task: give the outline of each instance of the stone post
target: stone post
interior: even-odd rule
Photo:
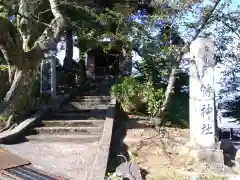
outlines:
[[[55,58],[51,58],[51,92],[53,103],[56,98],[56,60]]]
[[[41,77],[40,92],[43,93],[50,93],[53,101],[56,97],[56,62],[55,58],[47,58],[43,60],[42,59],[41,68]]]
[[[95,58],[92,54],[88,54],[87,57],[86,68],[87,74],[87,78],[90,79],[95,79]]]
[[[190,106],[189,104],[190,110],[190,145],[196,148],[207,149],[215,147],[215,125],[214,90],[214,67],[215,63],[213,49],[214,49],[214,45],[212,40],[205,38],[199,38],[192,42],[190,49],[190,58],[192,59],[190,67]]]

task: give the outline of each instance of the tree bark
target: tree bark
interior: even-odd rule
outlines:
[[[71,71],[72,66],[73,54],[73,30],[71,28],[67,28],[65,33],[66,35],[66,54],[64,60],[64,70],[67,72]]]
[[[170,101],[171,96],[174,90],[174,86],[176,79],[176,77],[177,67],[173,66],[175,67],[172,67],[171,72],[169,78],[168,85],[165,92],[165,98],[161,108],[161,113],[165,112]]]
[[[64,63],[63,66],[66,77],[65,75],[66,80],[65,83],[67,86],[74,86],[75,83],[74,78],[75,80],[75,75],[73,71],[73,53],[73,31],[71,27],[67,27],[65,31],[66,43],[66,52],[64,60]]]
[[[81,84],[85,82],[86,82],[87,78],[86,70],[85,59],[84,60],[85,56],[84,58],[84,52],[80,53],[79,68],[79,83]]]
[[[1,44],[0,46],[0,50],[2,53],[5,61],[8,67],[8,74],[9,78],[8,79],[10,85],[13,81],[14,76],[16,68],[15,70],[15,67],[11,64],[10,57],[8,57],[7,52],[3,46]]]
[[[34,73],[38,68],[42,59],[44,58],[44,53],[49,52],[49,50],[55,49],[65,27],[65,20],[59,10],[58,5],[56,0],[49,0],[50,8],[52,13],[54,17],[47,28],[43,32],[39,32],[35,31],[39,28],[36,28],[32,21],[30,21],[20,16],[18,18],[18,26],[21,38],[16,35],[18,34],[10,33],[8,32],[17,32],[17,31],[13,24],[6,18],[0,17],[0,44],[1,50],[5,58],[14,69],[14,74],[11,74],[12,83],[9,91],[8,91],[0,108],[0,120],[7,121],[8,119],[8,128],[15,122],[22,119],[17,118],[25,115],[26,111],[32,106],[32,91],[33,83],[32,78]],[[29,4],[27,0],[20,0],[19,13],[24,15],[29,13]]]
[[[1,105],[1,109],[0,120],[7,121],[9,118],[13,122],[9,122],[8,127],[9,127],[20,118],[24,116],[27,110],[32,107],[32,94],[31,96],[33,82],[32,81],[33,71],[28,71],[16,70],[14,78],[10,89],[7,93],[2,104]]]

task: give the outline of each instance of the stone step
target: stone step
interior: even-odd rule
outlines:
[[[103,112],[97,112],[81,113],[66,113],[62,112],[46,115],[44,118],[43,116],[43,120],[85,120],[90,118],[91,119],[105,119],[107,114],[106,111],[101,111]]]
[[[73,143],[91,143],[98,142],[100,139],[101,135],[66,135],[52,135],[44,134],[41,134],[37,135],[32,135],[26,136],[26,139],[32,142],[41,142],[48,143],[46,142],[52,143],[50,142]]]
[[[89,103],[94,104],[92,103],[97,104],[103,104],[101,103],[105,104],[110,102],[110,99],[97,99],[99,98],[93,99],[94,98],[90,99],[86,99],[78,98],[73,98],[69,103],[75,102],[84,103]]]
[[[37,127],[29,131],[30,134],[48,134],[52,135],[56,134],[57,135],[66,135],[66,136],[74,134],[81,135],[98,135],[102,133],[102,129],[103,127],[72,127],[67,127],[61,126],[63,127]]]
[[[91,114],[89,115],[96,114],[102,114],[107,112],[107,109],[61,109],[57,111],[52,111],[53,114]]]
[[[66,104],[79,105],[109,105],[110,101],[111,100],[106,101],[94,100],[81,100],[83,101],[79,100],[73,100],[69,102]]]
[[[108,109],[108,104],[90,104],[74,103],[69,103],[64,105],[60,108],[63,110],[69,110],[74,109],[72,110],[76,109],[80,110],[87,109],[85,110],[99,109],[104,110]]]
[[[100,105],[106,105],[104,106],[109,105],[109,102],[101,102],[103,103],[97,102],[93,102],[89,101],[91,102],[70,102],[62,106],[63,109],[65,106],[69,106],[67,107],[71,106],[77,108],[78,107],[87,106],[91,106],[98,107]]]
[[[109,91],[103,92],[95,91],[97,92],[86,92],[80,94],[83,96],[109,96],[110,95]]]
[[[41,120],[44,121],[71,121],[76,120],[80,121],[85,120],[102,120],[106,118],[106,116],[102,117],[96,116],[84,116],[72,117],[74,116],[70,117],[66,117],[52,116],[48,116],[50,117],[46,117]]]
[[[52,120],[48,121],[46,120],[41,122],[40,126],[55,127],[60,126],[64,126],[69,127],[67,126],[80,127],[103,127],[104,123],[105,120],[76,120],[60,121],[62,120],[54,121],[50,121]]]
[[[109,96],[96,96],[92,95],[94,96],[76,96],[75,99],[100,99],[109,100],[112,98]]]

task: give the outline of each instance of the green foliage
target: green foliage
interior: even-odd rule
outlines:
[[[156,89],[153,84],[151,80],[143,82],[141,82],[135,78],[133,77],[125,77],[119,83],[112,86],[111,93],[120,103],[123,110],[127,112],[134,111],[143,110],[143,108],[145,108],[149,116],[158,116],[159,114],[159,110],[161,106],[164,96],[164,94],[163,89]]]
[[[171,101],[168,107],[168,110],[165,118],[172,124],[186,128],[189,127],[189,94],[188,90],[189,82],[189,77],[187,73],[178,73],[177,78],[175,82],[175,85],[174,92],[171,96]]]
[[[171,102],[168,109],[168,112],[165,118],[168,119],[166,120],[172,124],[170,125],[175,125],[180,126],[184,128],[188,128],[189,126],[189,98],[188,93],[184,92],[180,92],[182,93],[179,93],[172,95]]]
[[[112,86],[111,90],[111,94],[121,103],[121,107],[122,107],[124,111],[129,112],[133,110],[137,110],[140,104],[141,85],[139,81],[132,77],[127,77],[123,79],[119,82],[119,83]]]
[[[163,89],[156,89],[153,84],[153,81],[151,80],[148,81],[143,83],[141,88],[142,92],[141,91],[142,102],[146,104],[147,108],[147,112],[150,116],[154,117],[155,116],[159,116],[159,111],[164,98],[164,93]]]
[[[122,109],[126,112],[130,112],[139,113],[147,115],[151,117],[159,117],[159,111],[163,102],[165,89],[166,84],[162,84],[154,85],[152,79],[147,80],[145,79],[130,77],[125,77],[118,83],[112,86],[111,90],[111,94],[116,98],[121,105]],[[175,93],[172,95],[171,102],[164,117],[166,121],[171,125],[175,125],[180,126],[185,128],[189,127],[189,96],[188,91],[183,91],[181,87],[184,86],[188,86],[188,75],[183,73],[179,77],[176,82],[175,89]]]
[[[124,49],[129,49],[131,44],[128,37],[129,31],[130,26],[131,28],[131,22],[126,21],[125,15],[120,12],[106,8],[100,10],[96,8],[86,8],[84,9],[82,8],[78,10],[80,14],[84,12],[88,15],[87,18],[78,20],[73,23],[73,25],[76,29],[78,40],[77,38],[77,43],[81,50],[85,52],[98,47],[102,48],[104,52],[108,52],[110,49],[115,48],[121,49],[124,45]],[[108,43],[105,43],[103,40],[106,38],[112,40]],[[130,13],[131,10],[126,10]]]

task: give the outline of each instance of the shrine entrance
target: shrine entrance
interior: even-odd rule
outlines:
[[[119,60],[117,59],[115,54],[105,54],[101,55],[95,56],[95,76],[117,76],[119,73]]]
[[[108,53],[104,53],[102,49],[99,48],[99,49],[92,50],[89,54],[88,52],[88,70],[91,70],[92,68],[92,74],[96,77],[113,76],[117,76],[119,75],[120,59],[121,55],[118,51],[114,50],[109,51]],[[91,61],[91,65],[90,63]]]

